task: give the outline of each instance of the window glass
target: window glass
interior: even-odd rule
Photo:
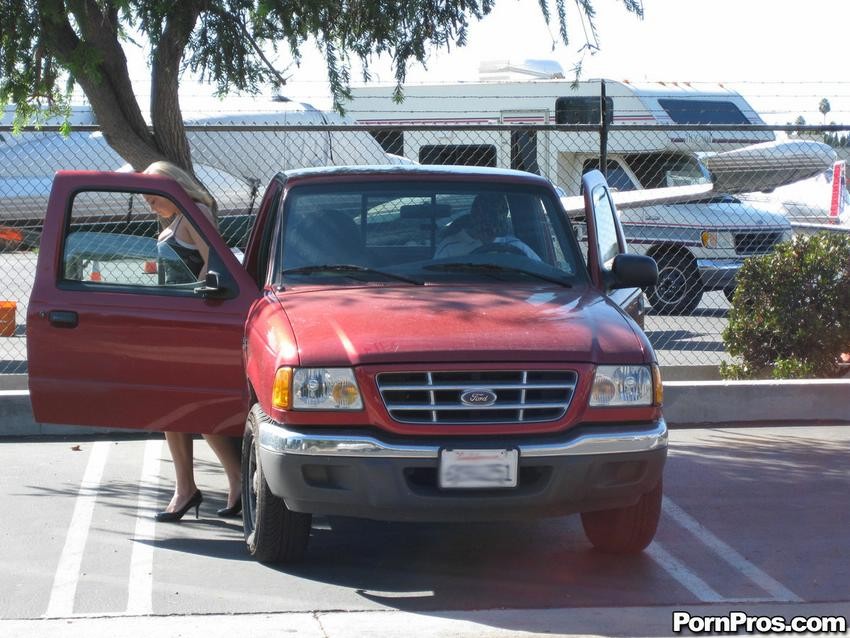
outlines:
[[[584,96],[582,97],[560,97],[556,99],[555,108],[555,114],[556,124],[599,124],[601,120],[600,103],[600,96]],[[612,123],[614,110],[612,97],[606,97],[606,123]]]
[[[597,242],[599,246],[600,261],[605,267],[610,267],[610,262],[620,252],[619,247],[614,210],[611,205],[606,189],[599,186],[592,192],[592,198],[595,214],[597,233]]]
[[[425,281],[522,281],[551,278],[566,281],[584,280],[586,273],[573,231],[559,202],[548,189],[517,186],[504,187],[490,182],[478,184],[432,181],[385,183],[375,181],[331,187],[293,186],[285,202],[282,251],[278,258],[278,274],[285,284],[328,282],[345,283],[386,280],[390,274]]]
[[[118,286],[151,289],[170,289],[191,291],[196,287],[203,268],[203,258],[196,245],[180,240],[186,232],[179,232],[167,242],[167,236],[174,235],[168,224],[161,225],[141,194],[126,192],[89,191],[77,193],[73,199],[63,249],[63,280],[85,282],[96,287]],[[181,212],[175,221],[178,225],[191,223]],[[176,203],[164,196],[156,195],[162,200],[180,211]]]
[[[606,180],[612,189],[620,191],[636,190],[636,186],[627,171],[615,160],[607,160],[607,171]],[[582,173],[586,173],[592,170],[598,170],[600,166],[599,159],[589,159],[584,162]]]
[[[385,152],[400,156],[404,156],[404,132],[399,130],[375,130],[370,133],[381,146]]]
[[[686,154],[665,152],[666,153],[651,153],[629,154],[624,157],[644,188],[657,188],[703,184],[710,183],[711,179],[706,169],[697,158]]]
[[[492,145],[422,145],[419,152],[419,163],[424,164],[449,165],[460,165],[486,167],[496,167],[497,163],[496,147]]]
[[[749,124],[748,120],[736,105],[731,102],[716,100],[667,99],[659,99],[659,104],[676,124]]]
[[[540,170],[537,159],[537,132],[532,130],[511,131],[511,168],[536,174],[540,174]]]

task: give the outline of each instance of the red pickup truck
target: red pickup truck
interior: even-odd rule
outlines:
[[[661,412],[662,386],[653,350],[638,324],[624,311],[640,290],[655,283],[657,272],[653,259],[628,253],[606,182],[597,171],[584,176],[586,243],[583,249],[552,185],[542,178],[513,170],[407,166],[309,169],[278,174],[263,196],[243,258],[239,259],[174,181],[150,175],[62,171],[54,178],[27,318],[30,389],[35,418],[41,422],[242,435],[244,527],[248,552],[263,562],[290,562],[302,558],[308,544],[312,514],[412,521],[498,520],[580,513],[589,542],[606,552],[640,552],[653,538],[660,513],[668,431]],[[89,224],[91,216],[143,208],[142,194],[170,197],[210,246],[209,270],[203,282],[169,283],[162,271],[180,266],[179,257],[166,255],[154,239]]]

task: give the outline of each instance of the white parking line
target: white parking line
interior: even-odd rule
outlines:
[[[103,471],[111,444],[106,441],[98,441],[93,444],[86,469],[81,483],[65,542],[56,571],[45,617],[64,617],[72,614],[82,559]]]
[[[718,593],[684,564],[669,553],[658,541],[655,541],[644,551],[671,576],[702,602],[726,602],[725,598]]]
[[[146,442],[137,503],[136,524],[130,562],[127,610],[127,614],[150,615],[153,610],[152,596],[153,588],[153,564],[155,533],[155,521],[153,513],[156,507],[156,490],[159,484],[160,459],[163,439],[153,439]]]
[[[769,594],[778,602],[802,602],[801,598],[756,566],[735,550],[712,533],[668,498],[664,496],[663,505],[664,512],[701,542],[735,570],[741,573]]]

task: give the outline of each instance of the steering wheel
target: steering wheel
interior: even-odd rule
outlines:
[[[470,254],[474,255],[478,254],[499,253],[507,253],[516,254],[527,257],[526,253],[522,249],[517,246],[505,243],[500,243],[493,242],[484,244],[473,250]]]

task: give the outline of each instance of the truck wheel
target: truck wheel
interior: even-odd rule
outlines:
[[[265,416],[259,405],[254,405],[247,418],[242,447],[242,495],[244,511],[243,520],[245,543],[250,554],[262,563],[295,563],[302,559],[308,545],[311,525],[311,515],[292,511],[287,508],[283,500],[272,493],[266,481],[258,452],[259,420]]]
[[[582,523],[586,536],[595,548],[606,553],[638,553],[647,547],[654,537],[660,517],[662,500],[662,482],[660,479],[657,486],[642,496],[635,505],[614,509],[581,513]]]
[[[658,269],[658,278],[656,286],[648,289],[647,294],[653,310],[656,314],[689,314],[697,307],[701,300],[703,291],[695,261],[690,253],[677,251],[663,253],[656,257]]]

